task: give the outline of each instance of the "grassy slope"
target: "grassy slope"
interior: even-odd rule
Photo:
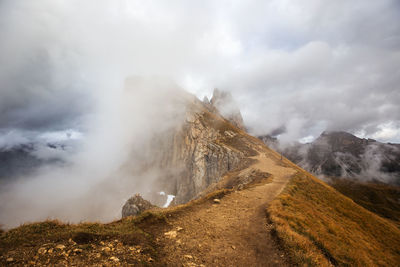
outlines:
[[[400,225],[400,187],[384,184],[368,182],[363,182],[353,181],[346,179],[333,179],[329,184],[341,193],[350,198],[358,204],[382,217],[390,219]]]
[[[146,212],[139,216],[134,218],[129,217],[124,219],[107,224],[95,223],[68,224],[57,221],[47,221],[22,225],[14,229],[4,232],[0,236],[0,266],[6,265],[6,259],[11,257],[14,259],[13,264],[22,265],[29,263],[35,265],[40,264],[51,265],[59,263],[66,257],[69,257],[69,262],[82,265],[89,265],[100,264],[108,260],[110,254],[103,251],[103,247],[114,242],[114,246],[118,243],[123,244],[123,248],[118,248],[118,257],[126,263],[138,265],[148,265],[148,258],[157,258],[157,250],[154,241],[154,237],[148,229],[143,226],[162,227],[165,223],[165,216],[157,212]],[[66,256],[54,248],[58,244],[66,245],[65,251],[70,255]],[[44,256],[38,253],[39,248],[54,249],[53,254],[46,253]],[[130,251],[132,247],[140,248],[141,252],[136,255]],[[83,251],[78,253],[71,252],[75,249],[80,249]],[[101,254],[97,258],[95,254]]]
[[[68,265],[85,266],[102,265],[109,266],[117,264],[110,261],[110,256],[116,256],[122,265],[145,266],[165,266],[163,256],[160,255],[158,237],[170,228],[167,218],[178,216],[182,213],[195,208],[205,202],[222,196],[231,192],[231,190],[217,190],[198,200],[194,200],[189,203],[166,209],[158,209],[146,211],[137,217],[128,217],[108,224],[94,223],[68,224],[57,221],[47,221],[35,223],[25,224],[5,232],[0,233],[0,266],[13,265],[55,265],[60,263]],[[54,249],[53,253],[38,254],[39,248]],[[61,251],[54,248],[60,244],[65,245],[65,249]],[[111,252],[104,251],[104,247],[116,248]],[[10,263],[6,261],[11,257],[15,260]],[[83,250],[78,253],[72,252],[76,249]]]
[[[334,265],[345,266],[398,266],[400,259],[400,230],[390,221],[382,218],[358,205],[348,198],[339,193],[334,189],[306,172],[299,169],[280,196],[274,200],[268,209],[269,218],[274,223],[277,237],[289,252],[293,261],[301,265],[324,266]]]
[[[276,233],[292,257],[293,262],[302,265],[328,266],[335,265],[344,266],[348,265],[353,266],[397,266],[400,261],[400,230],[393,222],[380,217],[358,205],[351,200],[320,180],[288,161],[284,160],[287,165],[292,166],[298,170],[286,187],[285,191],[272,203],[268,210],[270,219],[274,222]],[[253,137],[247,136],[247,142],[259,143]]]

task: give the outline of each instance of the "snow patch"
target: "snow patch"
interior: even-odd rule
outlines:
[[[167,200],[163,207],[166,208],[169,206],[175,197],[175,195],[168,195],[167,198]]]

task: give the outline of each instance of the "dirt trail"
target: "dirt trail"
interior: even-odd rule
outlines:
[[[255,170],[272,174],[272,182],[263,181],[257,185],[241,191],[236,191],[227,195],[221,199],[219,205],[209,201],[186,212],[170,221],[172,226],[171,231],[172,235],[176,232],[176,236],[164,236],[161,241],[163,245],[163,254],[168,265],[173,266],[286,266],[284,254],[278,250],[272,239],[266,217],[265,210],[269,202],[282,191],[289,178],[296,170],[282,166],[277,156],[264,150],[255,158],[258,162],[241,171],[240,175],[245,175]]]

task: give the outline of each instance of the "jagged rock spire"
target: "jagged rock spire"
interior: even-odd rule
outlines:
[[[226,91],[222,91],[217,88],[215,88],[211,99],[210,104],[218,110],[223,117],[224,117],[234,125],[239,128],[243,130],[245,130],[243,119],[239,108],[237,103],[236,102],[233,98],[230,92]]]
[[[204,96],[203,101],[204,104],[209,105],[211,104],[210,101],[207,96]]]

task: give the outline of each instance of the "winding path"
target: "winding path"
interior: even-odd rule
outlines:
[[[172,226],[171,230],[177,233],[176,237],[162,236],[163,250],[168,265],[175,266],[288,266],[285,262],[285,256],[276,246],[272,239],[266,217],[265,210],[269,202],[273,200],[283,189],[291,176],[296,171],[292,168],[283,166],[275,153],[262,149],[255,158],[258,161],[240,172],[239,177],[255,170],[272,174],[272,183],[269,179],[247,189],[233,192],[223,197],[218,204],[207,202],[186,212],[170,221]]]

